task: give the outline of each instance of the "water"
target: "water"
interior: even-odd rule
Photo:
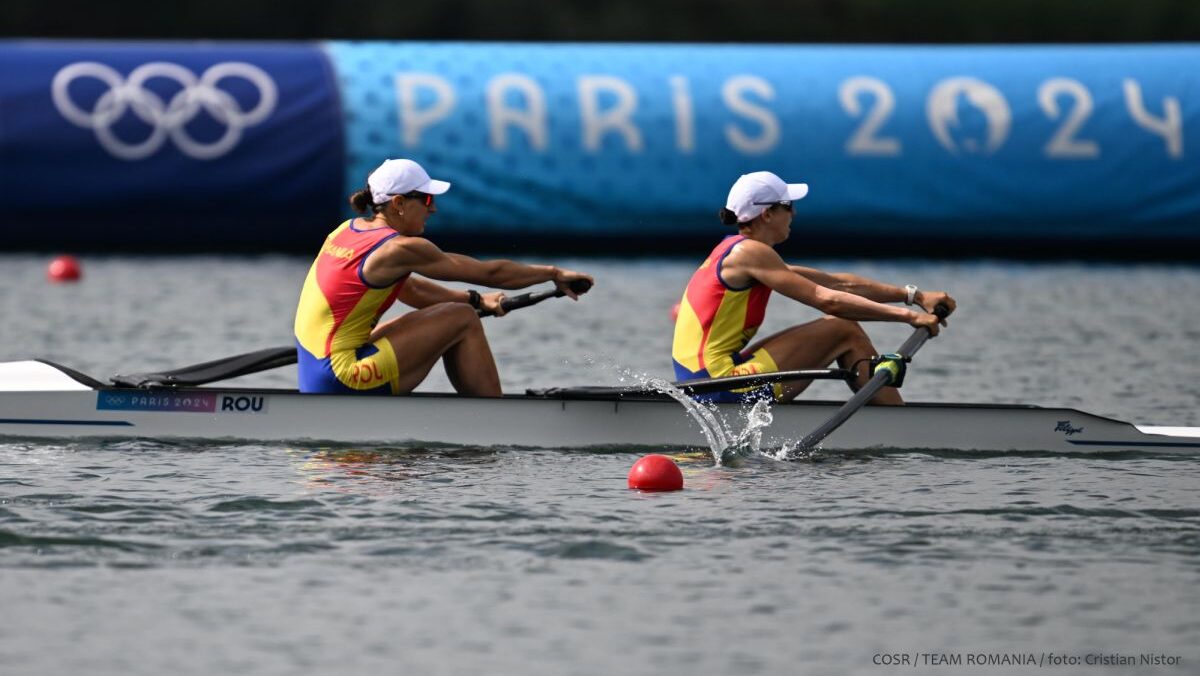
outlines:
[[[1149,455],[1027,456],[904,453],[829,454],[789,463],[746,452],[721,467],[705,452],[679,455],[688,489],[675,494],[640,494],[623,487],[636,452],[595,453],[501,448],[326,448],[273,445],[0,442],[0,674],[378,674],[743,674],[1018,673],[1035,667],[964,666],[970,655],[1051,654],[1081,661],[1036,669],[1047,674],[1195,674],[1200,660],[1200,459]],[[945,333],[922,348],[903,390],[910,400],[1021,402],[1072,406],[1141,424],[1200,425],[1200,369],[1191,362],[1200,332],[1200,270],[1182,266],[1107,266],[917,262],[878,265],[846,260],[821,266],[953,292],[962,307]],[[309,262],[296,258],[85,258],[85,281],[77,286],[48,286],[39,256],[0,256],[8,291],[0,295],[0,360],[44,356],[95,375],[168,367],[288,342],[295,295]],[[669,377],[670,308],[691,271],[685,261],[560,261],[598,274],[598,287],[577,305],[559,299],[487,323],[506,390],[573,384],[620,384],[621,370]],[[1178,655],[1182,665],[1106,667],[1087,666],[1088,655]],[[873,664],[883,652],[920,660],[922,652],[958,655],[964,667],[886,667]],[[765,332],[816,316],[775,298]],[[910,332],[904,326],[871,326],[879,348],[892,351]],[[295,373],[287,369],[240,379],[243,384],[287,386]],[[806,398],[846,398],[844,385],[817,382]],[[445,390],[445,377],[438,371],[424,390]]]

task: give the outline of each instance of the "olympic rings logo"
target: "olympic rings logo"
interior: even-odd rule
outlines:
[[[186,156],[201,160],[212,160],[230,152],[241,139],[244,129],[262,122],[274,111],[278,98],[277,86],[271,77],[257,66],[242,62],[225,62],[211,66],[199,77],[183,66],[166,62],[152,62],[139,66],[125,79],[113,68],[97,62],[78,62],[62,68],[55,76],[52,83],[53,103],[65,119],[80,127],[93,130],[99,143],[115,157],[129,161],[145,159],[159,150],[169,137]],[[72,99],[69,89],[72,83],[80,78],[93,78],[108,86],[90,111],[82,108]],[[128,110],[152,128],[151,135],[141,142],[129,143],[115,136],[113,126]],[[217,86],[223,79],[236,77],[249,81],[258,90],[259,100],[251,110],[244,110],[233,96]],[[224,133],[214,141],[206,143],[194,140],[185,128],[202,110],[225,127]],[[183,88],[167,101],[143,85],[152,78],[163,78],[175,81]]]

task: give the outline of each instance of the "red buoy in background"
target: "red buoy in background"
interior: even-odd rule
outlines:
[[[628,487],[645,491],[674,491],[683,489],[683,475],[677,465],[667,456],[656,454],[650,454],[639,459],[632,467],[628,476]]]
[[[670,318],[673,323],[677,321],[677,319],[680,307],[680,303],[675,303],[672,307],[669,314]]]
[[[62,255],[53,259],[50,263],[47,269],[47,276],[50,281],[55,283],[70,282],[78,281],[81,277],[81,268],[79,262],[73,256],[67,255]]]

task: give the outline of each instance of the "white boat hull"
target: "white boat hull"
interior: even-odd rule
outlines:
[[[662,398],[574,399],[515,396],[493,399],[427,394],[392,397],[299,394],[293,391],[204,388],[150,390],[77,388],[71,390],[0,390],[0,438],[104,438],[179,439],[389,445],[433,444],[564,448],[635,447],[642,449],[708,448],[704,432],[679,403]],[[1135,451],[1200,454],[1200,428],[1143,428],[1074,410],[1025,406],[911,404],[905,407],[866,407],[822,443],[824,450],[890,449],[1075,453]],[[797,441],[831,415],[842,402],[800,402],[772,407],[773,422],[763,430],[764,446]],[[744,424],[739,405],[722,405],[722,416],[737,426]]]

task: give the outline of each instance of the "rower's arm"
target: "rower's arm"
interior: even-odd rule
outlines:
[[[849,293],[882,303],[903,302],[907,301],[907,293],[905,289],[849,273],[827,273],[818,269],[789,265],[790,270],[822,286]],[[956,308],[956,301],[945,291],[925,291],[917,290],[913,303],[931,314],[937,306],[944,306],[947,310],[947,314],[953,313]]]
[[[579,280],[593,281],[590,276],[547,265],[528,265],[509,260],[481,261],[468,256],[444,252],[429,240],[419,237],[398,237],[388,242],[370,257],[363,270],[373,280],[397,279],[404,274],[411,272],[442,281],[459,281],[506,289],[518,289],[542,282],[552,281],[572,299],[579,295],[570,288],[569,283]]]
[[[399,300],[414,308],[419,309],[443,302],[455,302],[468,303],[470,299],[467,291],[448,288],[422,277],[410,276],[398,295]]]
[[[904,302],[907,298],[907,293],[904,288],[888,284],[850,273],[829,273],[813,268],[791,265],[789,269],[823,287],[848,293],[882,303]]]
[[[462,279],[465,281],[488,285],[495,288],[512,289],[520,289],[537,283],[556,280],[561,272],[558,268],[548,265],[528,265],[505,259],[483,261],[461,254],[448,253],[444,254],[451,264],[443,266],[450,271],[446,274],[470,274],[477,275],[476,280]]]
[[[769,245],[747,241],[738,245],[739,252],[734,265],[751,278],[786,296],[833,316],[853,320],[880,321],[892,321],[913,324],[923,315],[905,308],[881,303],[869,298],[822,285],[789,267]]]

